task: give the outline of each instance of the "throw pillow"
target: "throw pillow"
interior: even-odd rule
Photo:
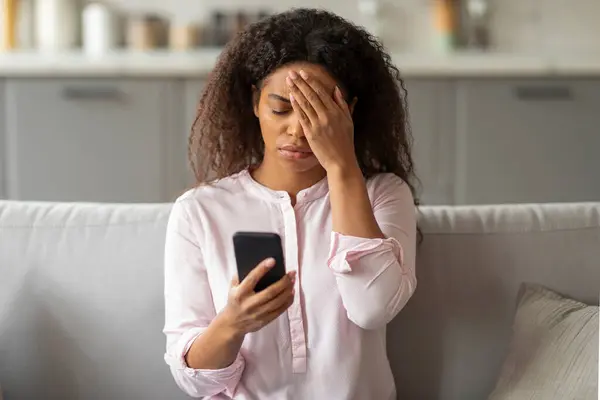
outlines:
[[[598,306],[587,305],[565,297],[543,286],[532,284],[523,284],[520,291],[518,305],[513,326],[513,334],[507,355],[494,391],[488,400],[596,400],[598,395],[599,315]]]

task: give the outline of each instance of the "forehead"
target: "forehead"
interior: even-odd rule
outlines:
[[[288,88],[286,81],[286,79],[291,71],[298,73],[302,70],[306,72],[311,77],[316,80],[328,91],[333,91],[337,83],[336,81],[326,69],[320,65],[308,63],[292,63],[283,66],[274,71],[265,79],[263,88],[269,90],[276,90],[280,91]]]

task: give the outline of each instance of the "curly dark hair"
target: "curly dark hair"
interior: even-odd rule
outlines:
[[[274,15],[249,26],[227,44],[208,80],[200,100],[189,141],[189,159],[198,184],[206,183],[210,178],[222,178],[240,171],[261,160],[264,154],[264,145],[258,120],[253,111],[253,86],[260,87],[261,81],[281,66],[295,62],[306,62],[321,65],[338,81],[349,99],[358,98],[353,114],[356,158],[365,177],[384,172],[394,173],[409,184],[417,206],[418,202],[415,192],[415,177],[411,153],[412,139],[407,118],[408,112],[405,86],[399,71],[393,64],[380,41],[365,30],[328,11],[300,8]]]

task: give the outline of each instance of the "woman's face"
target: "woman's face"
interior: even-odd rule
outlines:
[[[270,163],[274,160],[283,168],[297,172],[305,172],[318,168],[322,168],[310,149],[297,115],[293,110],[289,100],[290,90],[286,82],[290,71],[298,72],[303,70],[321,83],[327,92],[332,96],[337,82],[324,68],[318,65],[306,63],[294,63],[279,68],[265,79],[255,101],[254,111],[259,121],[265,146],[265,161]]]

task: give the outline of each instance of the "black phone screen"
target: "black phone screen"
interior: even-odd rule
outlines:
[[[259,232],[236,232],[233,237],[233,241],[237,267],[239,280],[240,282],[261,262],[268,258],[274,258],[276,263],[262,278],[255,287],[255,292],[261,291],[284,277],[286,273],[284,261],[284,257],[281,239],[279,235],[275,233]]]

